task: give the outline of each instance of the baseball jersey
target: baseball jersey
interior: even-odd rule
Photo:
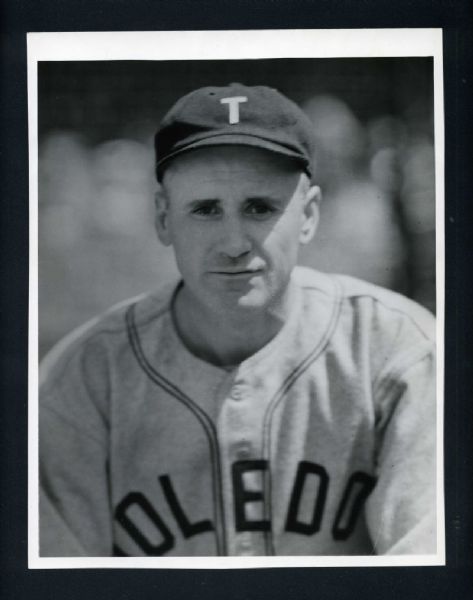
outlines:
[[[184,346],[173,324],[172,302],[182,282],[120,305],[68,337],[42,363],[40,393],[40,555],[45,556],[170,556],[429,554],[436,552],[435,445],[436,420],[434,319],[430,313],[402,296],[347,276],[322,274],[299,266],[293,271],[294,304],[287,322],[270,342],[239,365],[224,369],[201,360]]]

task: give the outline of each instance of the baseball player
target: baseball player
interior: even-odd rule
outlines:
[[[296,266],[300,244],[310,243],[317,226],[320,196],[316,175],[310,121],[296,105],[272,88],[233,85],[199,89],[180,99],[164,118],[156,136],[156,228],[160,240],[174,249],[181,277],[176,283],[124,303],[70,335],[49,354],[42,365],[40,395],[40,552],[42,556],[168,556],[428,554],[436,552],[435,461],[435,374],[433,318],[428,312],[403,296],[346,276],[324,274]]]

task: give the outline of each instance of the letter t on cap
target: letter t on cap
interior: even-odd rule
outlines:
[[[223,104],[229,104],[229,124],[235,124],[239,122],[239,104],[249,101],[246,96],[237,96],[233,97],[222,98],[220,101]]]

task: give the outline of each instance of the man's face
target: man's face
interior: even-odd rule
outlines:
[[[165,173],[162,186],[157,197],[157,231],[162,242],[167,245],[172,244],[188,298],[210,309],[239,310],[276,308],[285,295],[292,270],[296,263],[300,243],[307,243],[313,236],[317,224],[319,188],[310,186],[308,178],[291,160],[264,150],[235,146],[205,148],[189,152],[174,160]]]

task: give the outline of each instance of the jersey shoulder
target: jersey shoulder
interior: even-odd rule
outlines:
[[[41,362],[39,370],[39,383],[40,387],[59,376],[69,364],[82,360],[83,355],[92,355],[119,354],[124,345],[128,345],[128,336],[126,318],[126,314],[129,307],[134,306],[138,320],[148,322],[155,321],[169,310],[171,300],[176,284],[171,284],[162,288],[133,297],[114,305],[101,314],[93,318],[75,329],[59,341],[46,355]]]
[[[410,323],[412,330],[417,330],[419,335],[429,341],[435,341],[435,317],[431,312],[416,302],[398,293],[350,276],[342,275],[335,275],[336,279],[341,284],[343,301],[354,306],[366,302],[370,304],[375,317],[381,322],[390,321],[396,323],[405,322],[407,327]]]
[[[319,296],[325,297],[334,303],[340,303],[340,314],[351,313],[355,315],[361,311],[370,312],[374,320],[378,320],[382,323],[406,321],[422,336],[429,340],[435,340],[435,317],[431,312],[416,302],[396,292],[348,275],[323,273],[307,267],[297,267],[294,277],[298,284],[307,293],[315,292]]]
[[[296,277],[305,294],[304,335],[311,336],[316,326],[307,325],[318,322],[320,314],[328,313],[328,306],[331,306],[332,323],[325,348],[332,358],[337,360],[348,371],[356,364],[369,365],[369,370],[372,381],[397,381],[402,373],[406,373],[425,361],[434,364],[436,349],[435,336],[435,319],[430,312],[415,302],[397,293],[346,275],[320,273],[311,269],[298,269]]]

